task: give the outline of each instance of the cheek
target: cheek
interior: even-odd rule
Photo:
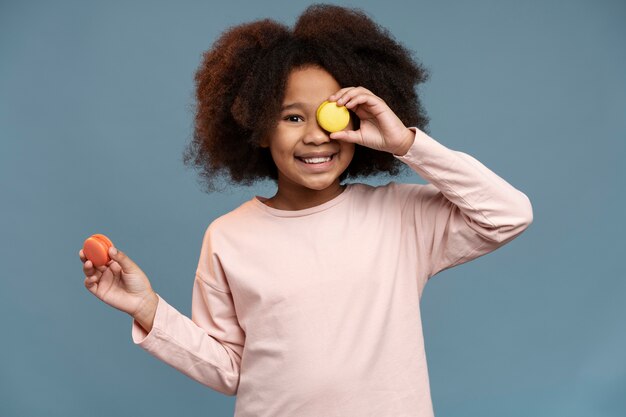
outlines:
[[[274,162],[277,166],[283,166],[292,163],[295,158],[290,149],[275,149],[272,155]]]
[[[352,143],[342,143],[340,150],[342,156],[342,160],[344,164],[348,165],[351,161],[354,155],[355,149],[355,145]]]

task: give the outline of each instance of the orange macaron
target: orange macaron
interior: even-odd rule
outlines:
[[[107,264],[111,260],[108,251],[113,245],[112,241],[104,235],[100,234],[95,234],[84,240],[83,250],[85,257],[92,262],[94,266],[102,266]]]

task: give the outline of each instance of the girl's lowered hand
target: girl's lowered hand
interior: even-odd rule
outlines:
[[[111,246],[109,250],[110,261],[105,265],[97,267],[86,257],[82,249],[78,252],[83,265],[83,270],[85,277],[84,284],[88,291],[107,304],[129,314],[138,320],[142,324],[151,320],[154,316],[158,302],[158,298],[152,288],[146,275],[135,262],[130,259],[126,254]]]
[[[355,113],[360,118],[360,128],[356,130],[345,130],[331,133],[330,138],[359,144],[371,148],[399,155],[405,155],[415,139],[415,133],[406,127],[402,122],[383,100],[364,87],[344,87],[328,98],[329,102],[336,101],[339,106],[344,106]]]

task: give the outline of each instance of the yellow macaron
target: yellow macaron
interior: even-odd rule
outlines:
[[[331,133],[343,130],[348,126],[350,119],[350,115],[348,109],[344,106],[337,106],[336,102],[323,101],[318,108],[316,114],[317,121],[322,128]]]

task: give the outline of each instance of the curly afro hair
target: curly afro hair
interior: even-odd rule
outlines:
[[[411,52],[395,40],[388,30],[378,25],[361,10],[325,4],[315,4],[308,7],[298,19],[293,29],[270,19],[257,20],[228,28],[203,55],[203,61],[195,73],[196,97],[195,124],[193,138],[183,153],[183,164],[199,168],[208,192],[217,191],[215,180],[222,174],[227,173],[233,183],[249,186],[257,180],[268,179],[278,182],[278,171],[268,148],[260,148],[260,139],[273,129],[278,121],[288,76],[292,70],[312,65],[321,67],[330,73],[341,86],[363,86],[384,100],[406,126],[414,126],[427,133],[428,118],[415,91],[414,86],[427,80],[431,74],[419,63],[412,59]],[[397,176],[405,165],[390,153],[356,145],[352,161],[339,179],[364,177],[380,173]],[[357,116],[351,111],[355,131],[360,126]]]

